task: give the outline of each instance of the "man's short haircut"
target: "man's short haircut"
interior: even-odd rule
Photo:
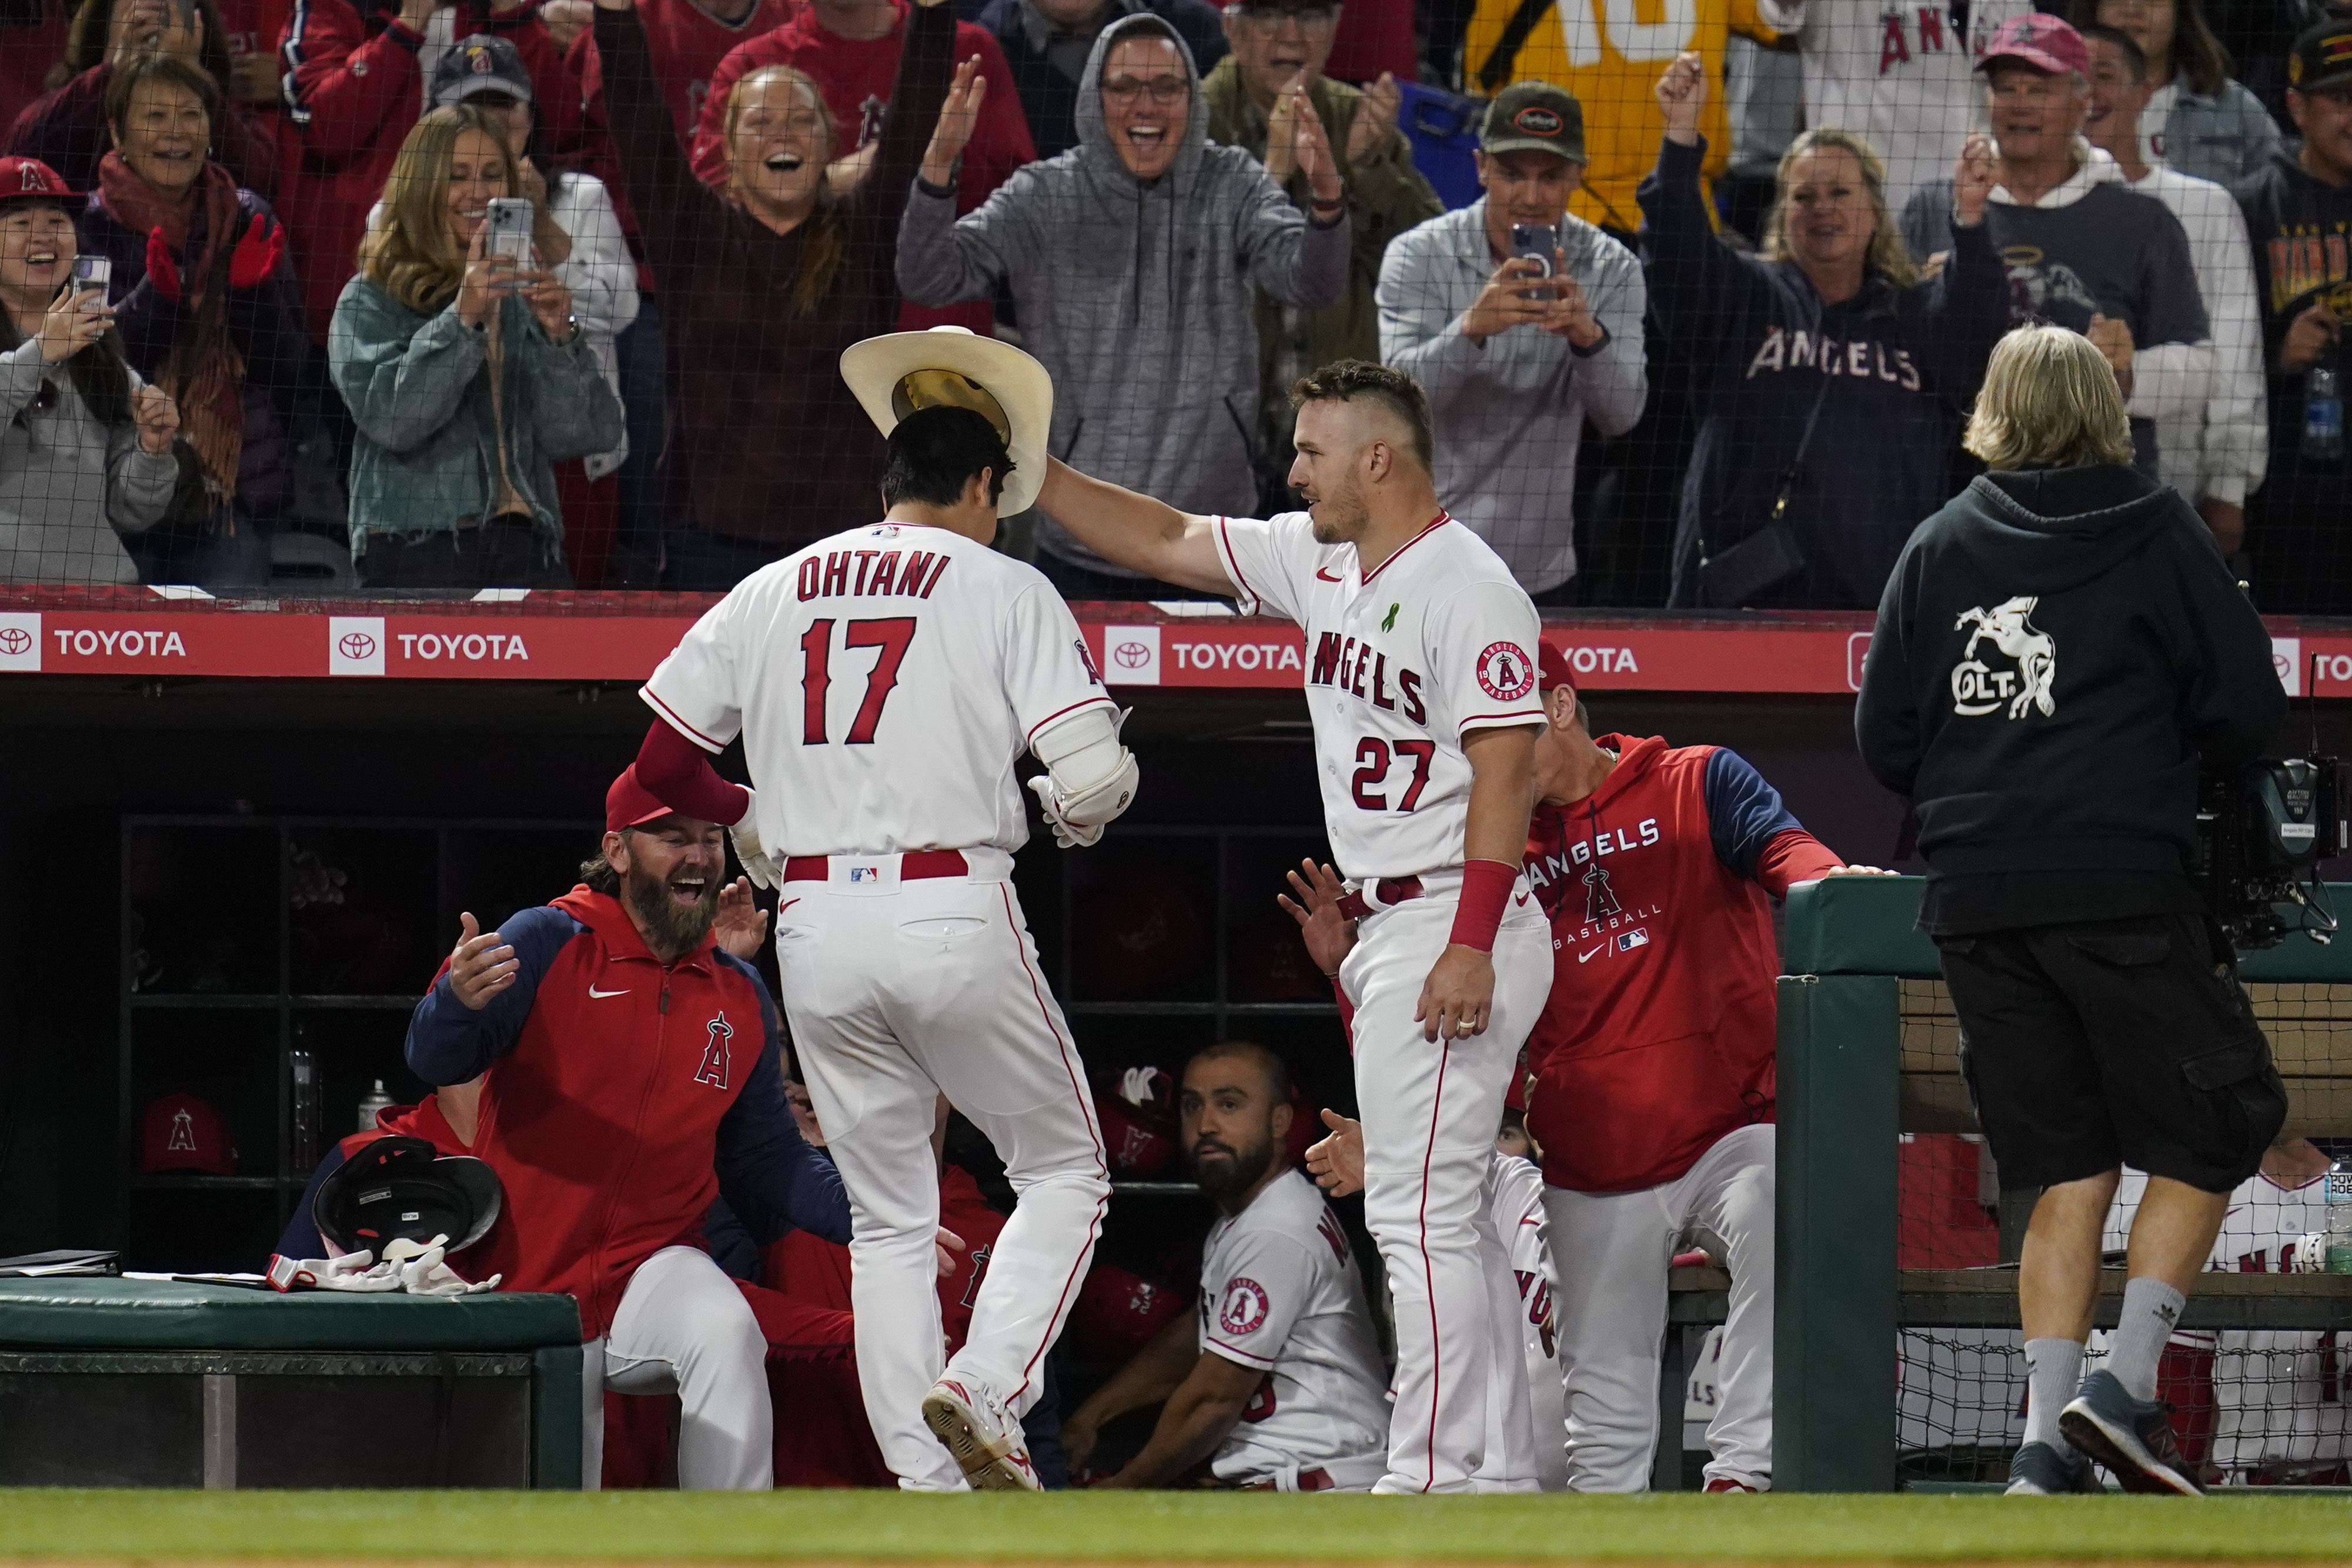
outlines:
[[[1287,1103],[1292,1089],[1292,1080],[1286,1066],[1279,1055],[1267,1048],[1251,1041],[1234,1040],[1213,1044],[1195,1053],[1186,1063],[1185,1073],[1197,1062],[1227,1060],[1241,1060],[1252,1062],[1257,1066],[1267,1086],[1270,1104]]]
[[[1425,472],[1433,473],[1433,423],[1426,395],[1412,376],[1387,366],[1356,360],[1342,360],[1325,366],[1297,381],[1288,391],[1294,411],[1311,402],[1350,402],[1360,398],[1380,404],[1403,422],[1412,434],[1413,454]]]
[[[2086,43],[2095,39],[2105,42],[2118,49],[2127,68],[2131,82],[2143,85],[2147,80],[2147,60],[2140,46],[2127,34],[2117,28],[2095,23],[2077,26],[2077,31]]]
[[[984,468],[991,470],[989,502],[998,502],[1013,465],[1006,447],[986,418],[970,408],[937,406],[917,411],[900,422],[887,439],[881,492],[887,508],[908,501],[948,507],[960,501],[968,482]]]
[[[1963,438],[1963,446],[1995,471],[2131,464],[2134,455],[2129,423],[2112,368],[2104,354],[2084,335],[2051,324],[2031,324],[2013,329],[1996,344]]]

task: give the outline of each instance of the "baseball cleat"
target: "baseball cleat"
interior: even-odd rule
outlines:
[[[2130,1396],[2110,1372],[2099,1370],[2085,1379],[2076,1397],[2064,1407],[2059,1422],[2068,1441],[2106,1467],[2126,1491],[2201,1497],[2205,1490],[2196,1481],[2166,1418],[2168,1406],[2160,1402],[2138,1400]]]
[[[2101,1491],[2088,1459],[2067,1443],[2063,1450],[2046,1443],[2035,1441],[2023,1444],[2013,1456],[2006,1496],[2053,1496]]]
[[[924,1423],[955,1459],[973,1490],[1042,1491],[1021,1425],[987,1389],[950,1376],[936,1383],[922,1403]]]

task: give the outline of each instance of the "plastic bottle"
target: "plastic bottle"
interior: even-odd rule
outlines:
[[[2336,355],[2331,347],[2305,372],[2305,393],[2301,455],[2306,459],[2324,462],[2339,462],[2345,456],[2345,420]]]
[[[383,1079],[376,1079],[370,1092],[362,1097],[358,1105],[357,1131],[368,1132],[376,1130],[378,1114],[395,1103],[386,1091]]]
[[[2325,1176],[2325,1202],[2327,1223],[2324,1269],[2326,1273],[2352,1274],[2352,1168],[2340,1161],[2332,1166]]]
[[[288,1058],[291,1082],[291,1166],[296,1173],[307,1173],[316,1167],[319,1156],[320,1113],[319,1090],[314,1056],[306,1045],[297,1045],[289,1050]]]

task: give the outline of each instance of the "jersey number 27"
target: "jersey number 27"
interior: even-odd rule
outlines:
[[[872,744],[888,696],[898,682],[898,674],[919,624],[912,617],[850,621],[845,624],[844,649],[877,648],[880,653],[866,677],[866,690],[845,740],[850,744]],[[812,622],[799,642],[803,657],[803,745],[827,745],[827,705],[835,621],[822,618]]]
[[[1359,765],[1351,781],[1354,802],[1361,810],[1382,812],[1390,809],[1386,796],[1386,779],[1391,765],[1391,744],[1376,737],[1367,737],[1360,740],[1355,758]],[[1432,763],[1436,746],[1434,740],[1397,740],[1392,746],[1395,756],[1412,758],[1413,774],[1395,809],[1398,812],[1412,812],[1429,781]]]

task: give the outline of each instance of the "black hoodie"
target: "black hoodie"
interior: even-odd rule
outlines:
[[[2227,768],[2254,758],[2273,738],[2286,708],[2268,635],[2196,513],[2171,490],[2123,465],[1985,474],[1914,531],[1882,595],[1855,714],[1863,759],[1884,785],[1913,799],[1932,883],[1921,924],[1932,932],[2032,925],[2199,908],[2186,876],[2193,849],[2199,761]]]

